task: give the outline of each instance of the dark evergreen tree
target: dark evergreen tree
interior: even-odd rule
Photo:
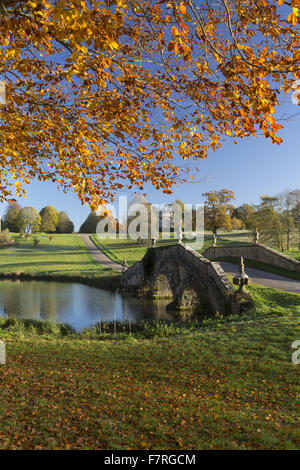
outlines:
[[[79,230],[79,233],[96,233],[96,229],[98,222],[103,218],[95,213],[91,212],[85,220],[81,226]]]
[[[62,211],[58,213],[58,220],[56,229],[56,233],[73,233],[74,229],[74,225],[72,221],[69,218],[66,212]]]

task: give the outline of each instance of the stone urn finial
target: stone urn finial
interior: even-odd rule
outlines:
[[[236,292],[234,296],[240,300],[244,299],[245,300],[251,300],[251,298],[250,294],[245,287],[245,286],[250,284],[251,283],[251,279],[245,272],[245,267],[243,257],[241,257],[240,260],[240,266],[239,273],[234,276],[233,280],[233,284],[239,286],[239,288]]]
[[[254,244],[258,244],[259,240],[259,236],[260,234],[257,230],[257,228],[255,228],[255,230],[253,234],[254,240]]]
[[[183,233],[181,227],[180,227],[178,231],[178,243],[182,243]]]
[[[128,269],[129,265],[128,266],[127,262],[125,257],[122,265],[123,267],[122,272],[126,271]]]
[[[215,233],[213,233],[213,247],[215,247],[216,246],[217,238]]]
[[[240,260],[240,274],[243,275],[247,276],[248,277],[245,273],[245,269],[243,257],[241,257]]]

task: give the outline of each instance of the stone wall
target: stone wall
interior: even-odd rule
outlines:
[[[138,261],[131,267],[122,273],[121,282],[122,286],[127,289],[140,287],[144,277],[143,263],[140,261]]]
[[[294,272],[300,272],[300,262],[276,251],[266,246],[258,244],[251,244],[253,245],[237,246],[209,247],[202,255],[211,260],[227,257],[240,257],[285,269]]]

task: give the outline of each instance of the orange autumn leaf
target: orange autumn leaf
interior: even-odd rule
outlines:
[[[186,15],[187,9],[186,11],[186,7],[184,3],[185,2],[181,2],[179,6],[179,11],[184,15]]]

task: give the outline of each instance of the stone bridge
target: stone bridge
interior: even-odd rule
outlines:
[[[187,310],[194,313],[206,315],[238,313],[241,311],[241,306],[235,298],[235,289],[227,278],[219,263],[210,261],[188,246],[178,243],[179,244],[148,249],[143,259],[122,273],[122,285],[126,290],[138,292],[142,295],[153,298],[157,297],[170,298],[171,302],[166,307],[170,310]]]

